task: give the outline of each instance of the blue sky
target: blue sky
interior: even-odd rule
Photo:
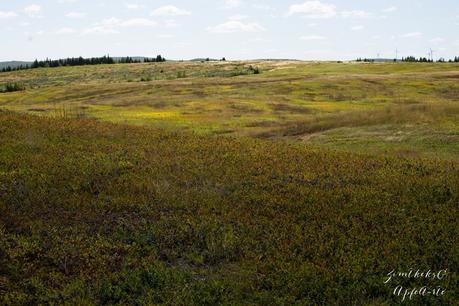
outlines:
[[[205,57],[236,59],[287,58],[324,60],[329,59],[354,59],[358,57],[395,57],[395,50],[399,49],[399,56],[427,56],[429,48],[433,49],[436,58],[459,56],[459,7],[456,0],[401,0],[397,1],[329,0],[320,1],[222,0],[196,0],[192,1],[174,0],[159,1],[155,0],[29,0],[0,0],[0,27],[2,35],[2,43],[0,47],[0,60],[32,60],[36,58],[60,58],[80,55],[86,57],[108,54],[115,56],[153,56],[160,54],[170,59],[186,59]]]

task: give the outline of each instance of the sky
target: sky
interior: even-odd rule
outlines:
[[[297,0],[192,0],[110,0],[0,0],[0,61],[74,57],[79,56],[87,57],[107,55],[116,56],[155,56],[160,54],[169,59],[183,60],[197,58],[257,59],[272,58],[311,60],[346,60],[366,57],[371,58],[379,57],[390,58],[413,55],[427,57],[429,49],[433,49],[435,58],[452,58],[459,55],[459,7],[456,0],[400,0],[396,1],[340,0],[309,1]]]

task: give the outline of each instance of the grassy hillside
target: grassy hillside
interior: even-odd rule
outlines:
[[[395,286],[441,286],[447,289],[445,296],[417,298],[407,304],[453,305],[459,298],[458,283],[458,238],[459,168],[457,162],[444,160],[380,157],[310,148],[298,143],[270,142],[248,138],[219,137],[192,133],[104,123],[86,119],[74,120],[49,118],[0,112],[0,304],[166,304],[201,305],[230,304],[297,305],[388,305],[401,303],[399,298],[392,295]],[[114,85],[88,77],[84,84],[78,81],[62,86],[36,85],[25,94],[1,96],[3,106],[48,108],[60,99],[93,107],[89,114],[107,114],[126,114],[125,107],[115,103],[156,102],[155,97],[163,96],[166,112],[175,107],[171,103],[181,95],[185,106],[192,107],[196,93],[185,90],[218,91],[228,85],[227,97],[239,106],[254,97],[234,88],[236,80],[226,81],[217,78],[210,81],[219,84],[193,88],[185,82],[203,82],[202,79],[169,83],[120,83]],[[387,273],[394,269],[404,271],[412,268],[439,270],[448,268],[451,273],[441,283],[399,279],[396,283],[384,284]],[[15,75],[31,86],[37,80],[22,72]],[[300,126],[304,133],[323,131],[324,125],[310,128]],[[271,95],[252,84],[254,90],[268,99]],[[289,88],[289,80],[280,85],[295,99]],[[96,113],[103,102],[108,112]],[[345,78],[338,82],[367,82]],[[66,73],[85,71],[79,69],[61,70]],[[439,115],[449,117],[450,111],[444,110]],[[202,95],[205,104],[212,96]],[[272,71],[273,78],[284,72]],[[100,81],[108,88],[101,92]],[[254,99],[259,108],[263,99]],[[382,86],[378,81],[368,86]],[[421,89],[416,95],[426,95]],[[348,129],[354,126],[344,121]]]
[[[9,82],[24,83],[26,91],[0,94],[0,108],[49,116],[84,116],[112,122],[127,123],[179,130],[189,130],[205,134],[236,135],[299,141],[310,145],[368,153],[453,159],[459,160],[459,106],[457,98],[459,93],[459,65],[454,63],[359,63],[320,63],[289,61],[254,61],[250,62],[175,62],[123,65],[110,65],[41,69],[0,74],[0,85]],[[262,73],[253,74],[257,68]]]

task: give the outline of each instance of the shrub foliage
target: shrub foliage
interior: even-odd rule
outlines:
[[[398,304],[400,299],[392,295],[393,286],[384,284],[386,274],[394,269],[405,270],[411,268],[458,271],[457,211],[459,200],[459,168],[456,162],[378,157],[311,149],[302,146],[240,138],[206,136],[95,122],[91,120],[52,119],[0,112],[0,304],[172,304],[205,305],[228,304],[299,305],[327,305]],[[446,305],[458,300],[457,275],[452,273],[442,284],[448,291],[442,298],[428,296],[421,300],[426,303]],[[411,281],[403,285],[415,286]]]

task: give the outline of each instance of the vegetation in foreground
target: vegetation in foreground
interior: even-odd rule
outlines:
[[[448,269],[451,273],[440,285],[447,289],[443,297],[416,297],[405,304],[453,305],[459,298],[457,270],[459,257],[458,240],[459,167],[456,161],[379,157],[306,148],[300,145],[256,140],[247,138],[218,137],[82,120],[54,119],[0,111],[0,304],[154,304],[211,305],[219,304],[264,305],[387,305],[400,303],[400,298],[393,295],[394,286],[385,284],[386,274],[395,269],[403,271],[413,268],[437,270]],[[398,281],[403,286],[437,285],[412,279]]]
[[[189,130],[206,134],[237,135],[276,139],[287,139],[322,147],[376,154],[429,157],[459,160],[459,104],[457,100],[459,92],[459,65],[455,63],[319,63],[290,61],[206,62],[175,62],[47,68],[1,73],[0,84],[13,83],[24,84],[26,91],[0,93],[0,108],[46,116],[68,115],[84,116],[112,122],[136,124],[178,130]]]

